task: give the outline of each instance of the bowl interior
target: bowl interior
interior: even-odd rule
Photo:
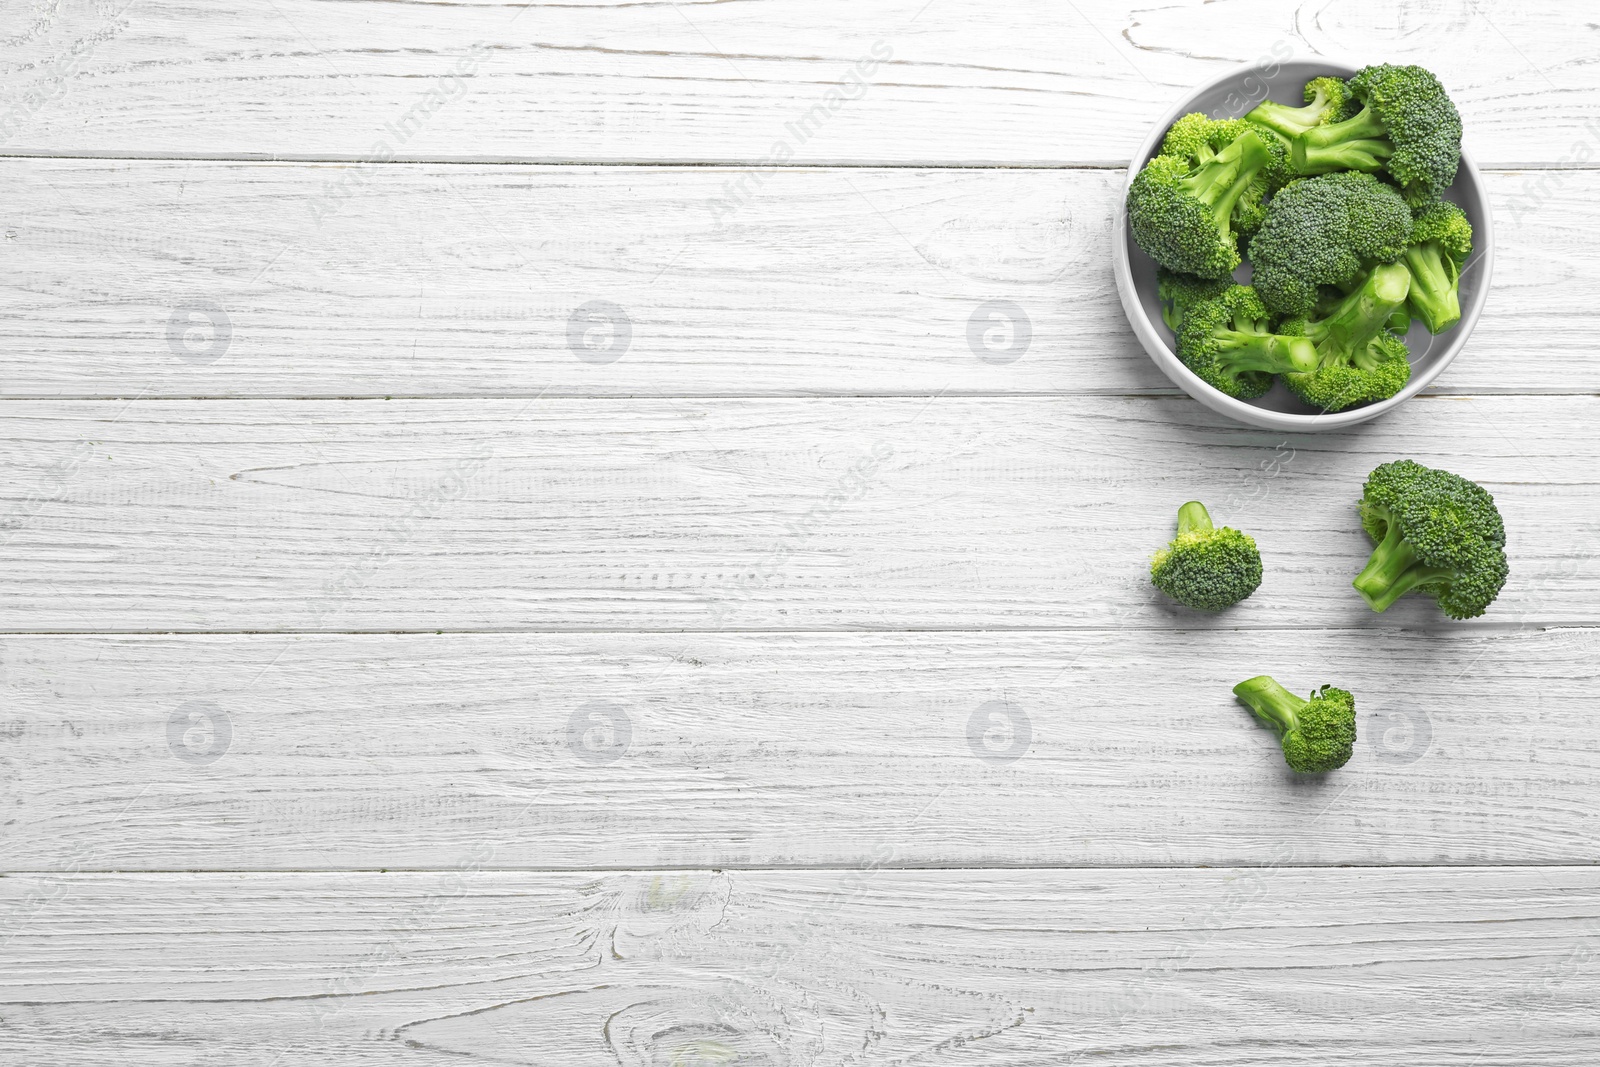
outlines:
[[[1396,404],[1420,389],[1438,373],[1464,341],[1486,296],[1486,272],[1477,268],[1489,247],[1489,220],[1477,173],[1464,157],[1455,180],[1443,197],[1460,205],[1474,227],[1475,247],[1460,280],[1461,322],[1436,337],[1414,320],[1406,338],[1414,373],[1406,390],[1393,399],[1350,411],[1363,411]],[[1155,155],[1167,127],[1182,114],[1200,110],[1215,118],[1239,118],[1266,97],[1298,106],[1305,82],[1319,75],[1353,76],[1357,69],[1323,59],[1284,61],[1269,73],[1255,67],[1244,69],[1199,90],[1161,122],[1148,148],[1135,161],[1135,171]],[[1162,320],[1156,280],[1156,264],[1135,243],[1125,224],[1122,240],[1126,243],[1133,286],[1146,319],[1185,381],[1179,383],[1193,395],[1198,389],[1226,399],[1177,364],[1175,336]],[[1329,417],[1296,399],[1279,380],[1265,396],[1244,403],[1261,410],[1311,417]],[[1234,276],[1243,283],[1249,281],[1250,269],[1247,261]]]

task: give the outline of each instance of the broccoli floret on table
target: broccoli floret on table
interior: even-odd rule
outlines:
[[[1263,572],[1260,554],[1252,537],[1230,528],[1215,529],[1204,504],[1190,500],[1179,509],[1176,538],[1157,553],[1151,565],[1151,579],[1156,588],[1179,603],[1195,609],[1215,611],[1224,609],[1250,596],[1261,583]]]
[[[1253,288],[1234,284],[1215,297],[1194,303],[1185,314],[1178,335],[1178,354],[1183,363],[1203,381],[1232,398],[1251,399],[1267,393],[1275,374],[1295,372],[1310,373],[1318,367],[1318,353],[1310,337],[1279,335],[1270,329],[1270,314]]]
[[[1347,119],[1311,128],[1293,139],[1290,161],[1299,173],[1318,174],[1336,171],[1387,171],[1410,199],[1432,199],[1453,182],[1460,160],[1462,125],[1458,111],[1437,77],[1422,67],[1383,64],[1364,68],[1347,85],[1362,107]]]
[[[1302,773],[1319,773],[1342,767],[1351,757],[1356,736],[1355,703],[1351,692],[1326,685],[1303,699],[1290,692],[1269,676],[1262,675],[1239,683],[1233,691],[1261,721],[1277,732],[1286,764],[1294,771]]]
[[[1361,523],[1376,545],[1366,565],[1352,583],[1373,610],[1382,613],[1408,592],[1416,591],[1434,598],[1448,618],[1465,619],[1482,615],[1496,598],[1508,577],[1504,523],[1491,494],[1471,480],[1406,459],[1380,465],[1367,478],[1361,503]]]

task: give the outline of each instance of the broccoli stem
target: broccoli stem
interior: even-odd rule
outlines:
[[[1404,260],[1412,276],[1408,300],[1410,307],[1431,333],[1436,335],[1456,324],[1461,318],[1458,290],[1459,273],[1455,259],[1447,255],[1437,241],[1428,241],[1407,247]]]
[[[1312,175],[1344,170],[1375,172],[1381,170],[1394,151],[1386,126],[1379,120],[1370,107],[1365,107],[1358,114],[1341,122],[1315,127],[1295,137],[1291,146],[1292,164],[1298,173]]]
[[[1286,336],[1249,331],[1223,330],[1213,334],[1219,344],[1218,360],[1228,372],[1234,374],[1256,371],[1271,373],[1309,373],[1317,368],[1319,359],[1316,349],[1308,337]]]
[[[1269,676],[1262,675],[1249,679],[1236,685],[1233,690],[1236,696],[1249,706],[1257,717],[1272,728],[1281,739],[1286,733],[1298,727],[1298,715],[1309,704],[1308,700],[1299,697],[1287,690]]]
[[[1352,583],[1374,612],[1383,613],[1402,596],[1418,587],[1451,577],[1453,573],[1450,569],[1422,566],[1412,546],[1404,540],[1399,524],[1391,522],[1382,541],[1375,547],[1366,565]]]
[[[1211,209],[1215,221],[1221,232],[1230,232],[1230,220],[1234,207],[1260,171],[1270,163],[1270,154],[1264,143],[1253,131],[1246,131],[1178,184],[1181,188]]]
[[[1292,139],[1318,126],[1329,106],[1328,95],[1318,88],[1312,101],[1301,107],[1293,107],[1270,100],[1265,100],[1246,115],[1247,119],[1273,130],[1288,139]]]
[[[1177,536],[1182,536],[1189,533],[1210,531],[1215,529],[1206,507],[1200,501],[1188,501],[1179,508],[1177,523]]]
[[[1361,286],[1349,293],[1328,316],[1312,323],[1307,332],[1315,344],[1322,366],[1361,365],[1363,359],[1370,361],[1366,344],[1386,327],[1392,315],[1405,304],[1411,283],[1410,270],[1403,264],[1386,264],[1372,270]]]

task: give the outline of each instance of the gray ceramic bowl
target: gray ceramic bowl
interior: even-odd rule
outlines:
[[[1133,241],[1125,214],[1120,209],[1113,249],[1117,288],[1132,328],[1151,358],[1176,385],[1212,410],[1253,426],[1290,431],[1316,431],[1340,428],[1373,419],[1398,406],[1430,384],[1459,353],[1483,309],[1490,283],[1493,254],[1492,222],[1486,193],[1478,170],[1463,151],[1460,169],[1445,197],[1459,204],[1474,226],[1474,250],[1460,279],[1461,321],[1436,338],[1414,321],[1407,339],[1413,371],[1406,388],[1388,400],[1333,413],[1321,413],[1297,400],[1279,381],[1267,395],[1249,402],[1231,398],[1205,384],[1178,361],[1173,334],[1163,323],[1156,288],[1156,266]],[[1195,90],[1159,119],[1132,160],[1123,189],[1156,152],[1167,129],[1181,115],[1198,110],[1216,117],[1239,117],[1265,97],[1298,106],[1305,81],[1327,73],[1349,78],[1357,69],[1325,60],[1289,61],[1262,69],[1260,65],[1243,66]],[[1238,275],[1244,281],[1249,271],[1246,265]]]

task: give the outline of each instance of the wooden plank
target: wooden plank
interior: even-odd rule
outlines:
[[[388,166],[338,192],[354,171],[331,165],[10,160],[0,164],[9,192],[6,270],[0,292],[0,396],[214,396],[692,395],[1134,393],[1174,391],[1134,342],[1109,277],[1109,239],[1120,179],[1111,171],[790,170],[775,174],[735,220],[719,220],[709,208],[727,172],[709,168],[548,168]],[[1600,227],[1600,172],[1492,173],[1489,178],[1503,231],[1495,291],[1468,349],[1436,385],[1437,392],[1600,392],[1600,373],[1587,344],[1600,325],[1594,308],[1570,294],[1600,286],[1600,258],[1583,236]],[[991,301],[1004,301],[1026,320],[1028,333],[989,337]],[[1548,183],[1547,198],[1525,193],[1530,180]]]
[[[1402,456],[1454,468],[1496,492],[1510,532],[1511,580],[1489,616],[1465,626],[1600,622],[1600,557],[1577,551],[1596,530],[1599,397],[1422,398],[1374,425],[1293,440],[1225,422],[1187,398],[918,398],[876,399],[10,402],[0,420],[0,460],[11,474],[0,496],[0,631],[968,629],[1003,627],[1420,627],[1454,631],[1431,602],[1412,597],[1377,619],[1348,586],[1371,549],[1354,514],[1363,479],[1377,463]],[[1261,592],[1218,621],[1173,607],[1147,585],[1148,558],[1170,536],[1177,505],[1196,496],[1261,542],[1269,573]]]
[[[27,1064],[222,1062],[258,1065],[663,1064],[907,1063],[996,1067],[1043,1063],[1274,1064],[1373,1064],[1589,1067],[1600,1035],[1593,1008],[1600,991],[1600,871],[1590,868],[1314,871],[1278,867],[1246,870],[620,873],[608,875],[441,873],[35,877],[0,879],[0,899],[13,917],[0,986],[5,1012],[0,1048],[10,1061]]]
[[[133,4],[72,0],[45,8],[0,47],[0,65],[13,89],[0,118],[6,151],[32,154],[444,160],[1074,164],[1122,161],[1174,98],[1237,65],[1316,56],[1425,63],[1449,84],[1465,118],[1469,145],[1489,163],[1520,166],[1593,163],[1600,90],[1587,72],[1596,34],[1558,0],[1439,8],[1421,1],[1286,5],[1267,0],[1042,5],[961,0],[782,0],[759,3],[395,3],[379,8],[348,0],[141,0]]]
[[[324,635],[311,637],[3,637],[0,801],[8,815],[0,870],[451,868],[487,840],[495,850],[480,866],[550,868],[1263,864],[1292,852],[1295,864],[1589,863],[1599,852],[1590,799],[1600,790],[1600,726],[1593,699],[1600,673],[1600,629],[1528,630],[1494,633],[1377,630],[863,634]],[[1331,681],[1357,693],[1359,742],[1351,763],[1326,779],[1298,778],[1284,767],[1273,739],[1230,694],[1235,682],[1266,671],[1302,692]]]

